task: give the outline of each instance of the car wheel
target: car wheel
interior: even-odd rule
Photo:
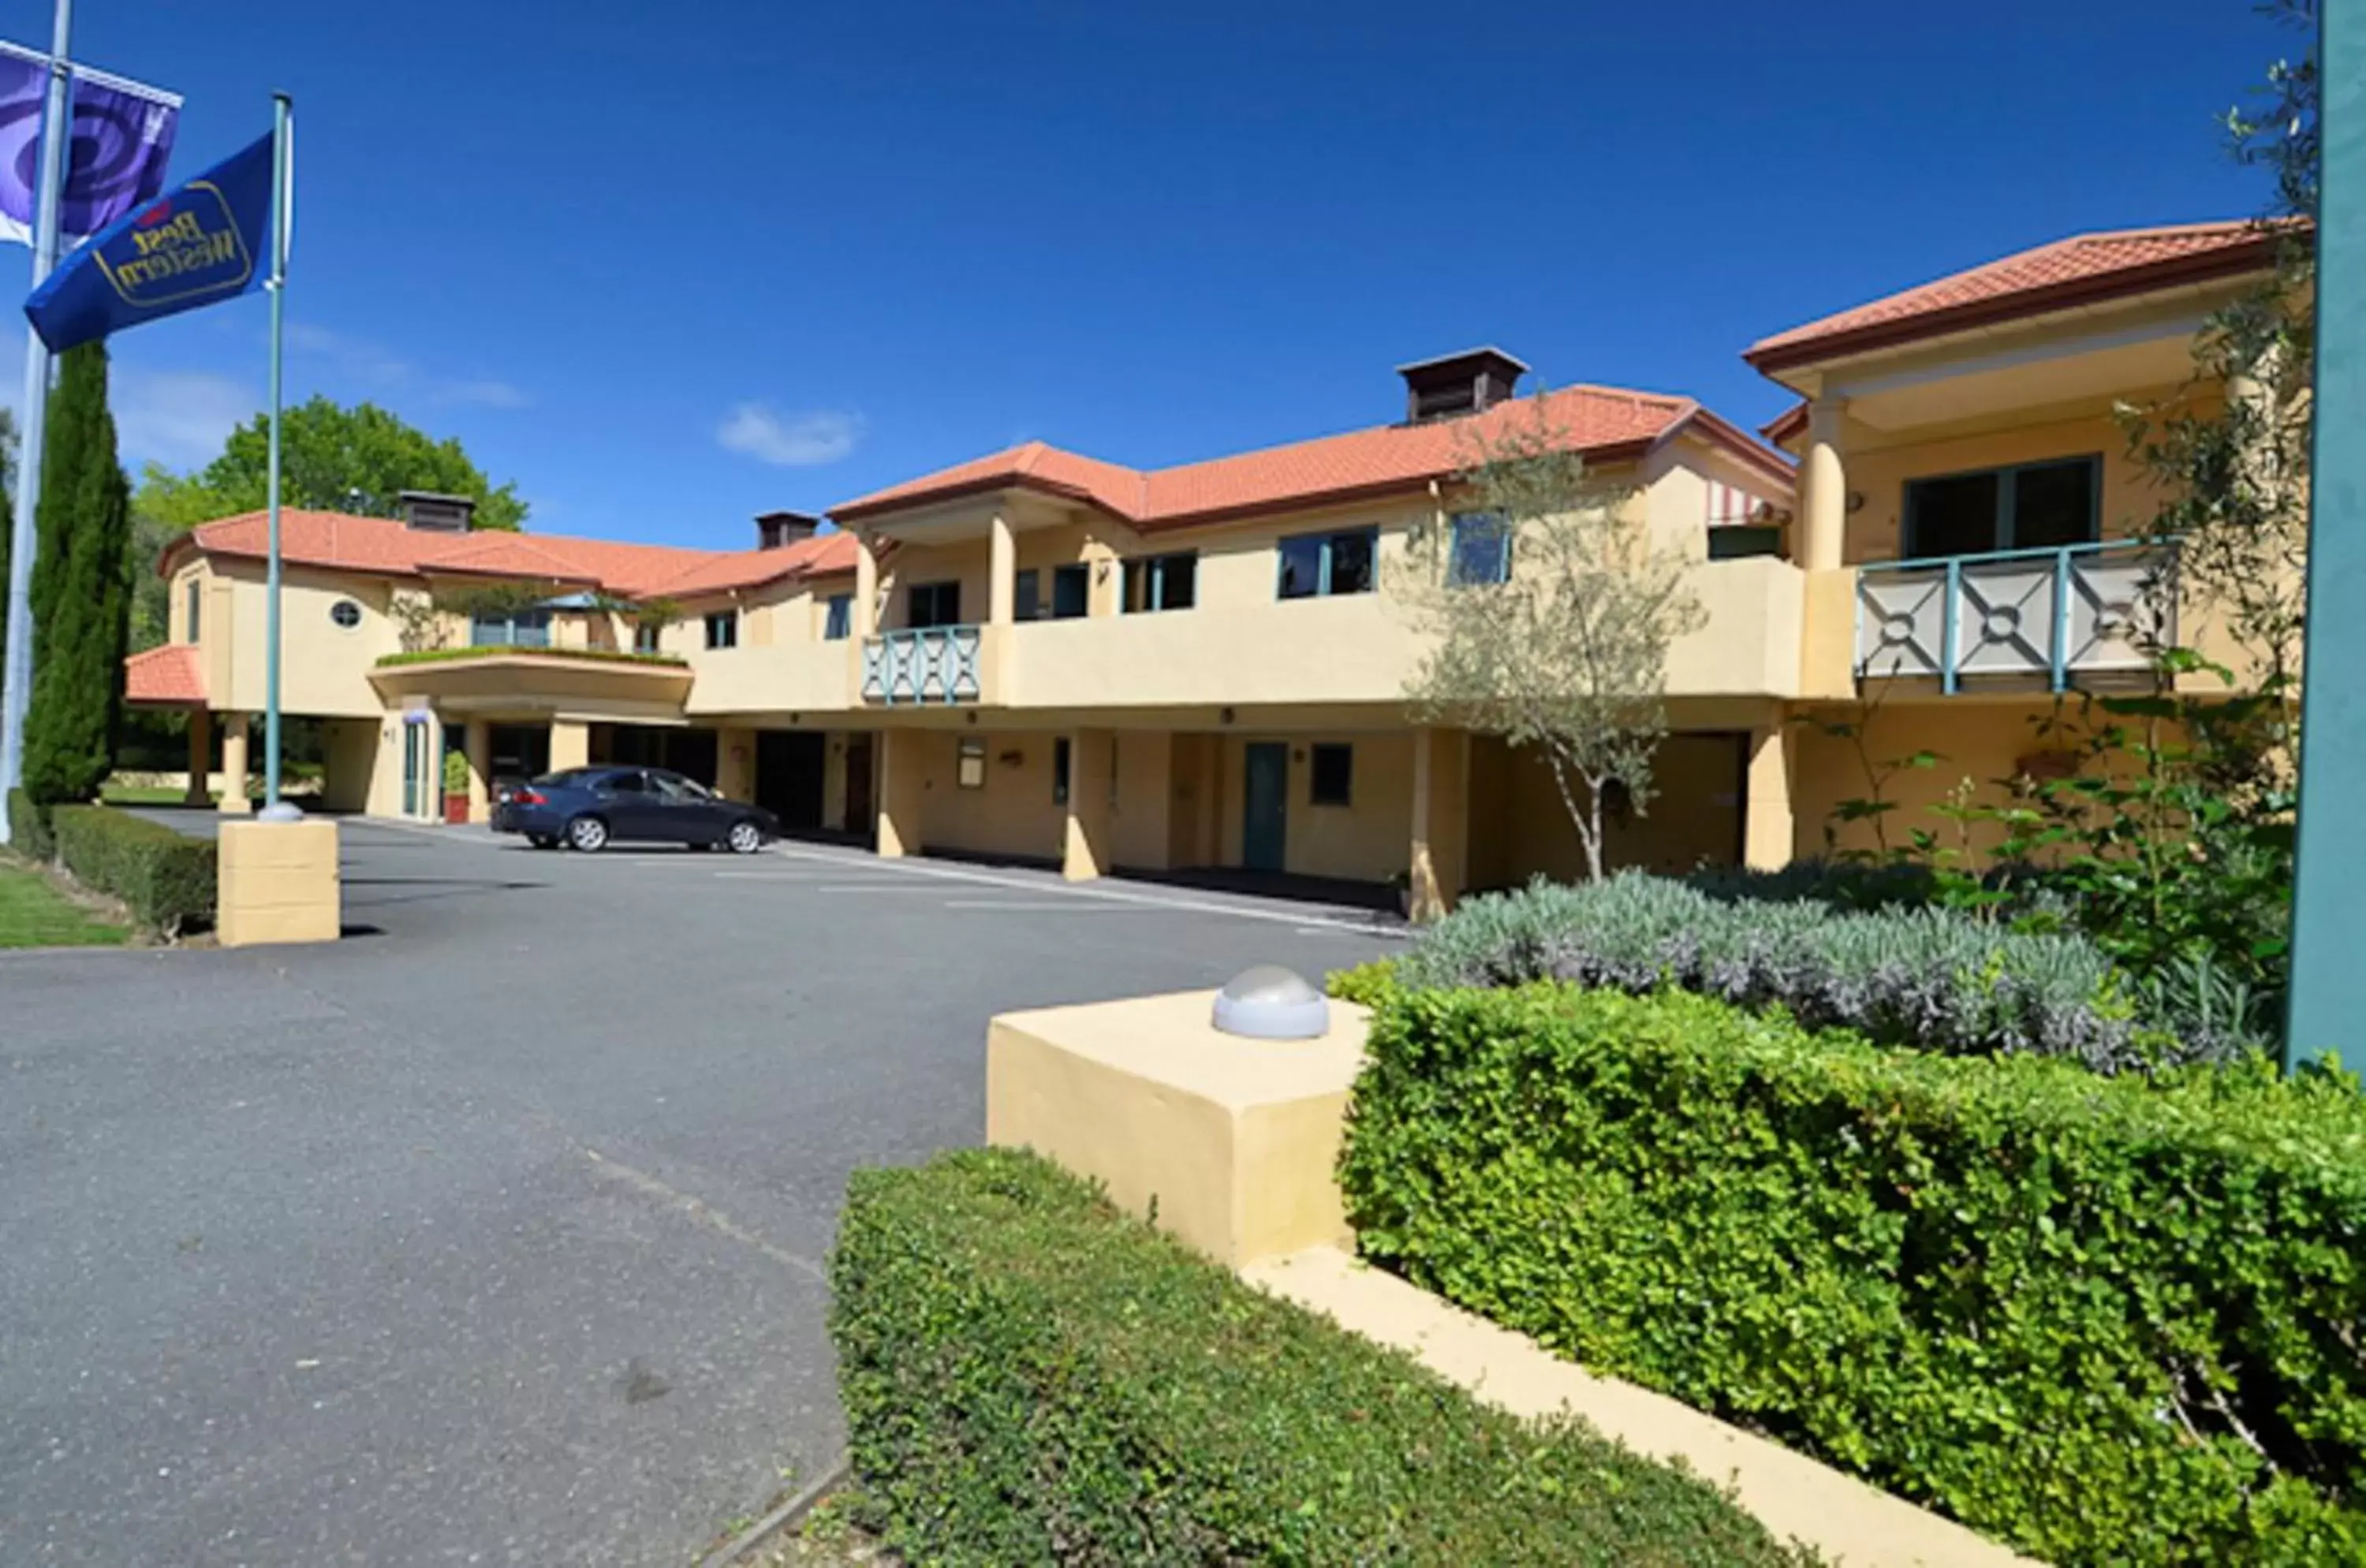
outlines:
[[[609,840],[609,831],[604,822],[596,817],[583,816],[573,818],[568,825],[566,835],[569,847],[582,852],[597,852],[604,848]]]
[[[555,849],[558,843],[558,838],[552,835],[536,833],[528,835],[528,840],[534,849],[546,851]]]
[[[732,825],[726,842],[733,852],[743,855],[755,853],[762,847],[763,836],[758,825],[753,821],[743,819]]]

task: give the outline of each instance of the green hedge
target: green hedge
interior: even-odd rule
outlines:
[[[80,883],[122,900],[142,923],[169,937],[212,921],[217,896],[217,854],[213,842],[188,838],[171,829],[105,806],[62,806],[53,808],[52,820],[59,860]]]
[[[460,647],[401,651],[382,656],[377,661],[377,668],[392,668],[520,654],[592,662],[608,662],[687,668],[687,661],[680,655],[611,649],[518,645],[472,645]]]
[[[1676,991],[1644,998],[1549,985],[1499,991],[1403,991],[1369,969],[1338,987],[1377,1004],[1370,1064],[1356,1086],[1341,1170],[1351,1218],[1367,1256],[1578,1359],[1762,1430],[2049,1560],[2067,1562],[2366,1562],[2366,1109],[2354,1080],[2324,1072],[2285,1081],[2259,1066],[2112,1079],[2040,1057],[1951,1058],[1888,1049]]]
[[[49,808],[36,802],[19,787],[9,790],[7,796],[8,820],[11,831],[10,848],[30,860],[46,863],[55,859],[56,847]]]
[[[831,1324],[855,1469],[873,1526],[910,1562],[952,1563],[1558,1563],[1733,1565],[1801,1561],[1704,1483],[1641,1459],[1574,1425],[1531,1426],[1482,1405],[1407,1359],[1247,1286],[1142,1224],[1118,1216],[1085,1184],[1029,1154],[972,1149],[917,1169],[855,1173],[831,1266]]]

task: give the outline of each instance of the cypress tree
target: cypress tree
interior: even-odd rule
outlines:
[[[41,493],[37,509],[38,549],[31,586],[35,669],[25,735],[24,788],[38,802],[51,804],[92,799],[110,770],[113,737],[120,705],[130,598],[129,483],[118,461],[116,428],[107,406],[108,360],[103,344],[92,343],[66,352],[48,409]]]

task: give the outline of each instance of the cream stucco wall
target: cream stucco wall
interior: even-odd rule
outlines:
[[[287,713],[324,716],[377,716],[384,706],[366,677],[380,657],[400,650],[399,629],[388,612],[393,590],[389,581],[291,566],[283,572],[282,705]],[[211,563],[215,582],[228,585],[229,615],[217,610],[220,594],[207,604],[200,645],[216,656],[218,636],[227,630],[227,683],[211,683],[208,705],[219,710],[261,711],[265,701],[266,602],[264,564],[242,559],[218,558]],[[360,623],[351,630],[336,626],[330,616],[332,605],[349,600],[360,607]]]
[[[1242,812],[1248,744],[1260,741],[1286,744],[1289,757],[1283,869],[1288,874],[1370,882],[1382,882],[1409,869],[1412,833],[1412,732],[1403,729],[1390,732],[1292,734],[1247,732],[1222,737],[1223,795],[1227,806],[1221,822],[1222,865],[1238,866],[1243,863],[1245,822]],[[1344,807],[1312,803],[1311,746],[1318,743],[1353,746],[1349,803]]]
[[[1606,836],[1606,865],[1680,874],[1702,864],[1733,864],[1740,857],[1742,755],[1737,735],[1679,733],[1665,739],[1654,761],[1657,793],[1643,814],[1611,818]],[[1532,750],[1514,749],[1491,737],[1479,737],[1470,746],[1470,886],[1481,888],[1517,886],[1538,874],[1561,882],[1583,876],[1583,851],[1546,763]]]

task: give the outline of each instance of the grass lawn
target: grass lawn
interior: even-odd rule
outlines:
[[[0,863],[0,949],[49,946],[111,946],[123,944],[130,935],[128,930],[107,921],[62,895],[40,873],[17,865]]]
[[[186,799],[186,789],[178,786],[139,786],[108,784],[101,791],[101,803],[111,806],[175,806],[183,804]]]

